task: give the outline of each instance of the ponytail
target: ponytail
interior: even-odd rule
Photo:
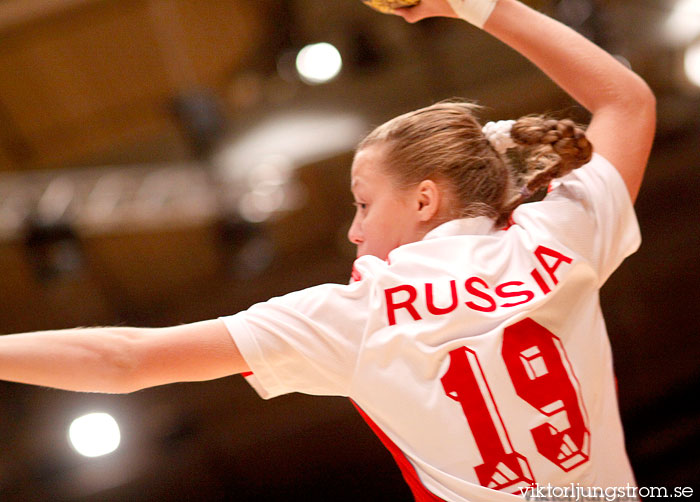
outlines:
[[[382,165],[397,187],[403,189],[414,186],[426,179],[432,179],[443,188],[448,203],[439,218],[445,221],[456,218],[486,216],[495,220],[497,226],[504,226],[515,208],[540,189],[548,186],[551,180],[567,174],[590,160],[593,146],[588,142],[583,129],[570,120],[555,120],[540,116],[529,116],[483,128],[473,115],[479,108],[472,103],[450,99],[397,117],[376,128],[358,145],[358,151],[378,143],[384,146],[385,161]]]
[[[569,119],[557,120],[539,116],[527,116],[519,119],[513,123],[510,133],[517,155],[521,160],[520,170],[512,167],[516,191],[504,206],[500,220],[507,219],[515,208],[541,189],[547,187],[553,179],[559,178],[582,166],[592,158],[593,147],[586,137],[584,130]]]

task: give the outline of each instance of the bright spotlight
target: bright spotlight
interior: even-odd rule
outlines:
[[[342,67],[342,58],[338,50],[333,45],[323,42],[305,46],[300,50],[296,58],[296,68],[302,80],[309,84],[319,84],[328,82],[337,76]]]
[[[672,42],[676,44],[684,44],[689,42],[700,34],[700,2],[697,0],[678,0],[673,9],[666,22],[665,30],[667,38]]]
[[[700,38],[694,43],[692,44],[686,49],[684,59],[684,67],[687,78],[696,86],[700,87]]]
[[[120,443],[120,431],[117,423],[113,417],[105,413],[91,413],[75,419],[70,426],[69,431],[69,438],[72,445],[79,454],[88,457],[95,457],[105,455],[116,450]]]

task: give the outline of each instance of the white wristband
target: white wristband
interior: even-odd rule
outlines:
[[[447,0],[452,8],[459,17],[476,26],[482,28],[490,16],[498,0]]]

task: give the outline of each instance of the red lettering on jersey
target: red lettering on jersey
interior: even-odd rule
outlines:
[[[481,278],[475,276],[468,279],[465,283],[466,290],[471,294],[488,302],[489,306],[482,306],[470,301],[465,303],[470,308],[482,312],[491,312],[496,311],[497,305],[494,299],[487,292],[478,290],[474,287],[474,283],[477,283],[489,290],[488,284]]]
[[[499,285],[494,289],[497,295],[502,298],[512,298],[525,297],[521,301],[510,303],[505,303],[500,306],[503,307],[512,307],[526,303],[534,299],[534,293],[528,289],[516,291],[506,291],[505,288],[511,286],[521,286],[525,283],[518,281],[510,281]]]
[[[558,284],[558,280],[555,275],[555,272],[562,262],[571,264],[572,259],[556,251],[541,245],[540,244],[534,252],[538,260],[550,276],[554,284],[554,285]],[[555,258],[556,261],[551,265],[547,262],[546,257]]]
[[[427,308],[431,314],[438,315],[446,314],[452,311],[457,307],[458,301],[456,285],[456,281],[451,279],[450,283],[452,302],[449,306],[444,308],[435,306],[433,295],[433,283],[425,283]]]
[[[361,280],[362,280],[362,276],[360,272],[353,266],[352,269],[351,278],[353,282],[357,282]]]
[[[526,458],[514,449],[487,381],[476,352],[466,346],[454,350],[449,353],[450,363],[447,371],[441,380],[446,395],[460,404],[482,459],[483,463],[473,467],[481,485],[497,490],[508,490],[517,494],[517,488],[533,484],[534,480]]]
[[[552,291],[550,289],[537,269],[533,269],[531,272],[531,275],[535,280],[542,291],[545,295]]]
[[[394,325],[396,324],[395,311],[401,308],[406,308],[414,320],[422,320],[415,307],[411,304],[417,299],[417,290],[413,286],[407,285],[401,285],[396,287],[387,289],[385,291],[385,295],[387,306],[387,312],[389,324]],[[393,294],[402,291],[408,292],[409,298],[401,302],[395,303],[393,298]]]

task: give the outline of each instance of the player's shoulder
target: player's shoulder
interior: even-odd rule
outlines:
[[[610,161],[598,153],[594,153],[589,162],[565,176],[552,182],[549,192],[545,200],[562,199],[573,199],[577,202],[586,202],[598,204],[603,204],[609,201],[618,201],[618,204],[633,205],[621,174]]]
[[[387,270],[389,266],[389,260],[383,260],[375,256],[369,255],[365,255],[357,258],[353,263],[351,278],[351,284],[363,283],[366,284]]]

